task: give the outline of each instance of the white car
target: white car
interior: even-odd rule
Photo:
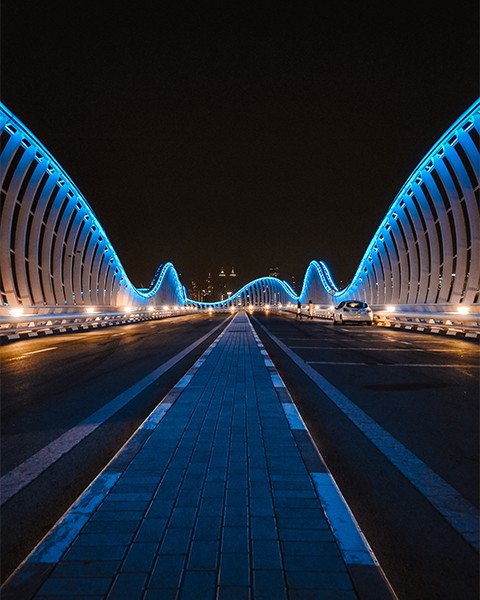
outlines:
[[[373,314],[372,310],[366,302],[355,300],[350,300],[348,301],[343,301],[333,310],[333,325],[341,325],[348,322],[365,323],[371,327],[373,320]]]

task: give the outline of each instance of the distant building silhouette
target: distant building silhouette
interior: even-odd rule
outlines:
[[[277,267],[270,267],[269,270],[269,276],[278,278],[280,274],[279,268]]]

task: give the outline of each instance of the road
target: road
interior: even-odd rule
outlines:
[[[450,521],[444,506],[438,507],[438,495],[455,490],[454,508],[462,508],[478,517],[479,495],[479,362],[478,343],[462,339],[377,327],[357,326],[332,327],[330,322],[272,316],[256,316],[253,324],[297,404],[305,422],[372,548],[399,597],[406,600],[455,599],[470,600],[478,599],[478,553]],[[313,372],[320,375],[316,384],[308,374]]]
[[[0,347],[1,383],[1,433],[0,438],[1,476],[1,572],[3,581],[38,542],[108,462],[133,432],[219,333],[226,318],[225,314],[178,317],[79,333],[58,335],[22,341]],[[187,347],[200,341],[205,335],[205,340],[183,358],[181,353]],[[162,367],[176,361],[164,374]]]
[[[452,519],[437,497],[454,490],[456,507],[469,518],[469,510],[478,511],[478,417],[479,381],[478,342],[371,326],[332,327],[331,321],[296,321],[293,316],[256,313],[251,320],[296,403],[316,443],[383,568],[401,600],[456,599],[471,600],[478,598],[478,556],[460,523]],[[1,374],[1,466],[2,484],[2,581],[51,527],[222,329],[226,315],[197,315],[18,342],[0,348]],[[199,344],[187,355],[182,351],[192,344]]]

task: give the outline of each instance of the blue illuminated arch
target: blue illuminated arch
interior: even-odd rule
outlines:
[[[136,306],[173,304],[184,306],[186,299],[185,292],[173,265],[169,262],[159,267],[149,288],[139,289],[132,284],[104,230],[83,195],[53,157],[27,128],[4,106],[0,104],[0,126],[2,133],[2,151],[0,157],[0,181],[2,193],[2,210],[0,222],[0,265],[2,304],[6,306],[48,307],[71,306]]]
[[[202,302],[188,299],[188,303],[199,308],[210,308],[217,309],[235,306],[235,307],[242,306],[242,307],[286,304],[297,301],[298,297],[294,291],[288,283],[275,277],[264,277],[253,280],[233,294],[228,299],[211,302]]]
[[[352,281],[345,289],[339,290],[325,262],[313,260],[308,266],[299,295],[286,282],[274,277],[260,278],[248,283],[226,300],[208,303],[197,302],[188,298],[173,265],[167,262],[158,268],[149,288],[136,288],[129,279],[105,232],[86,200],[57,162],[29,130],[4,106],[0,103],[0,124],[2,143],[0,158],[1,210],[0,225],[0,286],[3,314],[7,307],[47,308],[58,312],[62,307],[95,306],[105,307],[170,305],[217,309],[235,306],[260,306],[312,301],[323,306],[349,298],[364,299],[373,306],[381,307],[387,304],[447,307],[460,304],[479,306],[480,259],[479,170],[480,100],[477,100],[446,132],[414,170],[392,203],[360,262]]]
[[[446,132],[416,167],[395,198],[366,251],[350,284],[335,294],[336,301],[353,297],[360,298],[376,306],[392,303],[399,305],[479,305],[480,259],[479,168],[480,163],[479,144],[480,103],[478,99]]]

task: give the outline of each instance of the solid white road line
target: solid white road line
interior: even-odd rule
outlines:
[[[309,472],[320,499],[325,513],[346,563],[378,567],[379,564],[338,487],[325,462],[309,434],[310,439],[318,454],[326,472]],[[256,342],[262,353],[274,385],[277,389],[282,388],[290,401],[281,403],[283,409],[291,430],[296,431],[301,430],[309,432],[282,379],[275,367],[256,332],[250,323]]]
[[[123,473],[115,467],[115,459],[120,456],[136,438],[137,434],[143,430],[153,431],[175,402],[178,396],[178,390],[186,387],[183,383],[188,379],[189,383],[194,375],[217,344],[235,318],[235,316],[226,329],[219,334],[202,355],[179,381],[167,394],[119,450],[103,470],[64,514],[11,576],[24,564],[29,563],[57,563],[93,513]],[[216,331],[227,319],[226,319],[212,331]]]
[[[446,368],[463,369],[468,368],[479,369],[480,365],[458,364],[439,364],[409,363],[401,364],[403,363],[375,363],[351,362],[329,361],[304,361],[308,365],[353,365],[375,367],[379,366],[382,367],[411,367],[413,366],[417,368]]]
[[[478,524],[478,512],[475,506],[466,499],[456,490],[395,438],[384,429],[338,389],[261,324],[257,322],[262,329],[320,389],[360,430],[380,451],[424,496],[464,539],[478,551],[480,547]],[[415,367],[430,366],[444,368],[446,365],[421,365],[415,364]],[[379,365],[389,367],[394,365]],[[410,367],[413,365],[402,365]],[[466,365],[457,365],[462,367]]]
[[[49,467],[95,430],[181,360],[186,356],[223,325],[231,317],[228,317],[217,326],[152,372],[72,428],[0,478],[0,506],[6,502],[40,475]]]
[[[447,348],[429,349],[431,348],[400,348],[378,347],[346,347],[308,346],[297,346],[289,345],[290,349],[295,350],[317,350],[340,351],[344,352],[345,351],[376,351],[384,353],[385,352],[451,352],[451,349]]]
[[[329,470],[321,454],[316,446],[281,377],[268,355],[260,339],[250,323],[257,344],[264,356],[265,365],[269,371],[275,387],[289,400],[280,402],[292,432],[306,432],[312,445],[319,457],[323,470],[315,471],[309,471],[310,476],[341,553],[350,572],[354,585],[363,590],[367,584],[369,597],[385,598],[387,593],[392,600],[399,600],[394,591],[347,503]],[[279,380],[284,388],[280,391]],[[359,572],[355,567],[362,567]]]
[[[371,366],[366,363],[362,362],[358,362],[334,361],[306,361],[307,364],[329,365],[353,366]]]

